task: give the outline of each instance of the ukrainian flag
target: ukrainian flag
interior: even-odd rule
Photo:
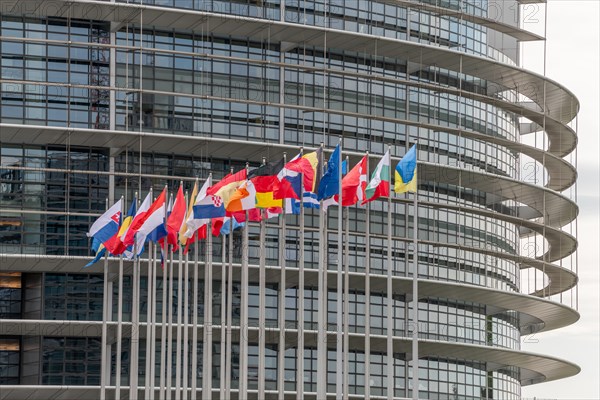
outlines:
[[[416,144],[411,147],[411,148],[400,161],[395,168],[395,181],[394,190],[396,193],[413,192],[417,193],[417,178],[416,169],[417,163]]]

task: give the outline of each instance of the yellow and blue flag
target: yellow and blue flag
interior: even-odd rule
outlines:
[[[417,192],[417,175],[416,170],[417,162],[416,143],[410,149],[401,160],[400,160],[395,169],[395,179],[394,190],[396,193],[413,192]]]

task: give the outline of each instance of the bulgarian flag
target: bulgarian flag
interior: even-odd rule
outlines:
[[[380,197],[389,195],[390,191],[390,171],[391,165],[389,148],[377,165],[365,190],[365,199],[362,204],[372,201]]]

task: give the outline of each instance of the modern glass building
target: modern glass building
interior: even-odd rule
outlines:
[[[418,362],[419,399],[519,399],[522,386],[573,376],[580,367],[552,356],[521,351],[522,343],[577,321],[576,190],[576,116],[580,105],[572,93],[558,83],[521,67],[522,43],[545,40],[527,29],[529,21],[544,19],[544,0],[1,0],[0,5],[0,399],[195,398],[321,399],[327,397],[386,399],[413,398],[413,365]],[[295,155],[300,148],[333,147],[341,138],[352,163],[369,150],[371,169],[390,145],[394,165],[413,143],[418,143],[419,205],[415,211],[411,195],[373,202],[369,207],[349,207],[344,214],[342,289],[338,285],[338,212],[334,206],[326,216],[325,241],[319,238],[319,210],[249,224],[245,230],[193,245],[186,263],[148,261],[153,250],[145,252],[139,265],[112,259],[83,270],[90,258],[88,226],[121,195],[128,206],[135,193],[176,187],[181,180],[190,192],[196,177],[219,179],[231,170]],[[414,215],[418,216],[418,299],[412,298]],[[413,316],[418,318],[418,355],[412,351]],[[342,341],[338,333],[337,318],[343,318]],[[337,313],[341,290],[343,313]]]

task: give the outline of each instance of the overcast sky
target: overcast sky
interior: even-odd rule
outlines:
[[[577,96],[581,104],[578,122],[578,202],[580,209],[578,224],[579,249],[578,254],[579,278],[579,311],[582,317],[576,325],[534,336],[538,343],[527,343],[522,346],[523,350],[555,356],[577,363],[582,369],[581,373],[573,378],[525,387],[522,392],[523,398],[552,399],[600,399],[600,321],[599,317],[600,293],[599,277],[600,261],[599,249],[600,245],[600,141],[600,87],[599,83],[600,69],[599,41],[600,0],[575,1],[571,0],[548,0],[547,49],[547,76],[565,85]],[[533,68],[538,72],[543,72],[543,65],[525,54],[524,67]],[[540,5],[540,20],[544,21],[543,5]]]

